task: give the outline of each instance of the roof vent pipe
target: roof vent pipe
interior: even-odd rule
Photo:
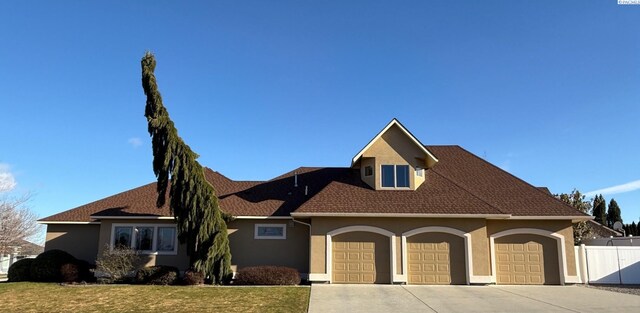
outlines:
[[[298,177],[297,172],[294,172],[294,187],[298,187]]]

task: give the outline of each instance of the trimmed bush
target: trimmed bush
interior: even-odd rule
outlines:
[[[296,285],[300,284],[301,280],[298,270],[292,268],[279,266],[257,266],[255,267],[248,267],[241,269],[237,272],[234,284],[241,285]]]
[[[91,271],[93,266],[87,262],[83,260],[76,260],[76,263],[67,263],[61,266],[61,281],[66,283],[81,282],[95,282],[95,277]]]
[[[17,261],[10,266],[8,270],[8,281],[10,282],[31,281],[31,276],[30,272],[31,270],[31,265],[34,259],[22,259]]]
[[[61,266],[61,281],[66,283],[79,282],[80,280],[80,271],[78,265],[74,263],[67,263]]]
[[[179,271],[176,267],[170,266],[157,265],[157,266],[146,267],[137,271],[135,278],[135,282],[140,284],[155,285],[172,285],[176,283],[179,275]]]
[[[188,285],[199,285],[204,284],[205,278],[204,273],[191,270],[187,270],[184,275],[183,280],[183,284]]]
[[[33,281],[42,282],[58,282],[62,281],[61,267],[64,265],[69,263],[73,264],[77,263],[77,259],[65,251],[53,249],[53,250],[45,251],[36,257],[31,264],[30,273]]]

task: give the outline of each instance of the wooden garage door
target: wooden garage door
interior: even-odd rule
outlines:
[[[335,236],[332,241],[332,283],[362,284],[381,283],[390,283],[389,248],[389,239],[381,235],[365,232],[354,232]]]
[[[449,242],[433,243],[416,242],[412,243],[408,243],[408,270],[409,274],[408,279],[410,284],[451,284],[450,249]]]
[[[496,278],[498,284],[536,285],[545,283],[544,253],[543,249],[543,245],[535,241],[531,241],[523,243],[498,243],[495,245],[496,253]]]

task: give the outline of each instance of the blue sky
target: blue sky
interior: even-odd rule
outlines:
[[[395,116],[425,144],[458,144],[536,186],[548,186],[553,193],[569,192],[574,188],[587,192],[614,187],[604,197],[618,200],[626,223],[640,218],[640,122],[640,6],[619,6],[615,0],[597,1],[227,1],[204,2],[148,1],[95,2],[83,1],[5,1],[0,3],[0,184],[3,197],[33,192],[32,208],[43,217],[153,181],[150,140],[147,133],[139,61],[147,49],[155,53],[158,63],[156,74],[165,103],[184,140],[201,156],[199,162],[236,180],[265,180],[300,166],[348,166],[352,157]]]

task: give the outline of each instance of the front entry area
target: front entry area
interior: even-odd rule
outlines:
[[[333,236],[332,241],[332,283],[363,284],[390,284],[390,266],[389,257],[390,253],[389,238],[376,233],[356,231]]]
[[[443,233],[423,233],[407,238],[407,246],[408,284],[466,284],[466,276],[464,254],[464,239],[454,235]]]
[[[557,244],[554,239],[536,235],[527,235],[521,234],[502,237],[495,240],[496,280],[496,284],[513,285],[531,285],[554,284],[560,284],[560,275],[558,265],[558,259]]]

